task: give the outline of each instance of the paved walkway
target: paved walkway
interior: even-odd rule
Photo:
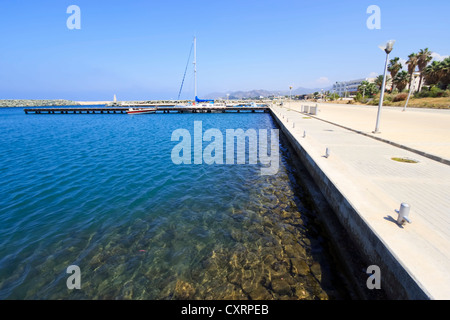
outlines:
[[[271,108],[313,159],[360,214],[365,221],[391,250],[394,256],[428,293],[433,299],[450,299],[450,166],[406,150],[295,111],[300,109],[300,105]],[[427,112],[409,111],[402,113],[398,110],[383,110],[382,119],[380,128],[384,139],[396,140],[450,159],[450,112],[437,111]],[[320,104],[318,117],[358,130],[368,133],[375,128],[376,108],[360,110],[354,106],[337,106]],[[413,222],[400,228],[396,223],[397,215],[395,211],[403,201],[411,205],[410,218]],[[404,163],[391,160],[392,157],[406,157],[418,161],[418,163]],[[330,157],[324,158],[326,148],[330,149]],[[406,118],[413,123],[406,123]],[[302,138],[305,131],[307,138]]]
[[[317,117],[363,132],[372,136],[391,141],[445,159],[450,163],[450,110],[438,109],[407,108],[404,113],[402,107],[383,107],[382,110],[379,125],[380,134],[372,134],[375,128],[378,109],[378,106],[360,106],[336,104],[325,104],[319,104],[319,112]],[[301,104],[292,102],[292,109],[300,110]]]

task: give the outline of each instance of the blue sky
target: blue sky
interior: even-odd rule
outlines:
[[[119,100],[168,99],[177,97],[193,37],[197,36],[198,88],[199,96],[214,92],[260,89],[273,90],[288,90],[289,85],[313,88],[327,87],[338,81],[357,79],[383,72],[385,54],[377,46],[391,39],[397,40],[392,55],[405,59],[411,53],[427,47],[439,57],[450,55],[449,25],[450,0],[427,1],[405,0],[339,0],[296,1],[210,0],[159,1],[147,0],[0,0],[0,99],[38,99],[111,100],[115,93]],[[370,5],[378,5],[381,11],[381,30],[369,30],[365,23],[370,15],[366,11]],[[69,30],[65,23],[70,16],[66,11],[71,4],[81,8],[81,30]],[[190,64],[181,98],[193,98],[193,72]]]

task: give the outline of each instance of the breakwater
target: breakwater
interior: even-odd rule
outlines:
[[[36,107],[40,106],[44,107],[63,106],[74,106],[81,105],[77,102],[68,100],[61,99],[53,100],[32,100],[24,99],[14,100],[10,99],[12,100],[0,100],[0,107],[8,108],[13,107]]]

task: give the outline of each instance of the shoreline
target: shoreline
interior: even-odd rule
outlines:
[[[0,99],[0,108],[13,108],[36,107],[52,107],[75,106],[121,106],[122,103],[129,104],[165,104],[170,103],[181,104],[190,102],[192,100],[141,100],[119,101],[78,101],[62,99]],[[321,105],[336,105],[353,107],[372,108],[377,108],[378,106],[368,104],[352,103],[341,101],[326,101],[304,100],[292,100],[293,104],[303,103],[308,104],[312,103]],[[422,106],[412,104],[408,106],[408,110],[439,110],[441,111],[450,110],[450,106],[446,107],[440,106],[432,106],[428,105]],[[274,103],[277,101],[261,100],[231,100],[235,103],[261,102]],[[404,105],[383,105],[383,109],[402,109]],[[286,106],[289,106],[289,100],[284,101]],[[217,100],[218,102],[222,102],[222,100]]]

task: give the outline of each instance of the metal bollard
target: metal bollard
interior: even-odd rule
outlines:
[[[410,207],[409,204],[405,203],[401,203],[400,210],[395,210],[398,214],[397,224],[402,225],[406,222],[405,221],[409,223],[412,223],[410,219],[409,218]]]

